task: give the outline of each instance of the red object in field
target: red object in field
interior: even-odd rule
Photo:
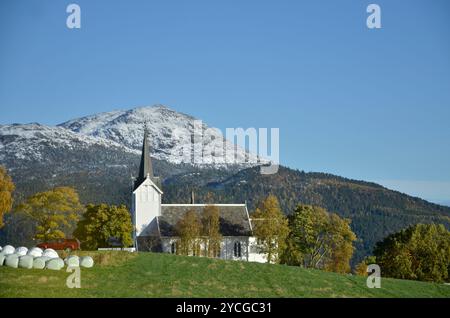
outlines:
[[[46,242],[45,242],[38,244],[37,247],[44,249],[50,248],[56,250],[68,250],[66,249],[73,250],[79,250],[80,248],[80,242],[76,239],[60,239],[52,241]]]

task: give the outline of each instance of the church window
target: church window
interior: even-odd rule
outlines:
[[[241,249],[241,242],[235,242],[234,247],[234,256],[236,257],[240,257],[242,256]]]
[[[171,254],[176,254],[176,244],[174,241],[171,245]]]

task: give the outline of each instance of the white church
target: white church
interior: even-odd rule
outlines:
[[[139,175],[135,183],[132,195],[132,219],[134,227],[134,242],[136,250],[169,253],[175,254],[178,240],[175,229],[177,222],[189,211],[194,211],[201,214],[206,204],[195,204],[192,196],[191,204],[162,204],[162,192],[160,179],[154,176],[150,154],[150,149],[147,130],[145,131],[142,152]],[[219,209],[220,221],[220,231],[223,238],[220,250],[220,258],[228,260],[238,260],[256,262],[267,262],[266,256],[259,252],[256,239],[253,235],[252,222],[250,218],[246,204],[212,204]]]

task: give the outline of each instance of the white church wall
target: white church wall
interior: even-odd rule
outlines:
[[[152,222],[155,223],[155,218],[161,214],[161,193],[157,190],[153,184],[150,179],[146,179],[133,193],[132,209],[133,211],[133,220],[136,230],[136,236],[144,235],[144,233]]]
[[[261,252],[261,250],[257,243],[257,238],[253,237],[249,237],[249,254],[248,261],[253,262],[263,263],[267,263],[267,255]]]
[[[248,261],[248,237],[239,236],[223,237],[221,248],[221,259],[230,260],[235,260]],[[239,243],[241,248],[238,248]],[[235,251],[235,246],[237,247]]]
[[[176,246],[172,246],[172,244],[176,244],[176,243],[178,239],[176,238],[168,237],[170,238],[164,237],[162,239],[161,237],[162,251],[163,253],[167,253],[176,254]],[[172,250],[173,247],[173,252]]]

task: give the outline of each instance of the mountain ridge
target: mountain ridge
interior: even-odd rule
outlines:
[[[248,153],[242,148],[234,145],[224,138],[219,130],[209,127],[200,120],[192,116],[178,112],[164,105],[159,104],[151,106],[143,106],[121,111],[106,112],[69,120],[57,126],[62,127],[83,135],[102,138],[116,142],[130,149],[140,150],[142,146],[142,140],[145,126],[147,126],[153,156],[160,160],[165,160],[175,164],[186,163],[225,166],[236,162],[245,166],[253,166],[259,161],[266,164],[267,160],[261,159],[255,154]],[[193,146],[193,134],[198,135],[200,129],[201,138],[198,137],[201,143],[200,147]],[[245,162],[247,154],[249,163]]]

